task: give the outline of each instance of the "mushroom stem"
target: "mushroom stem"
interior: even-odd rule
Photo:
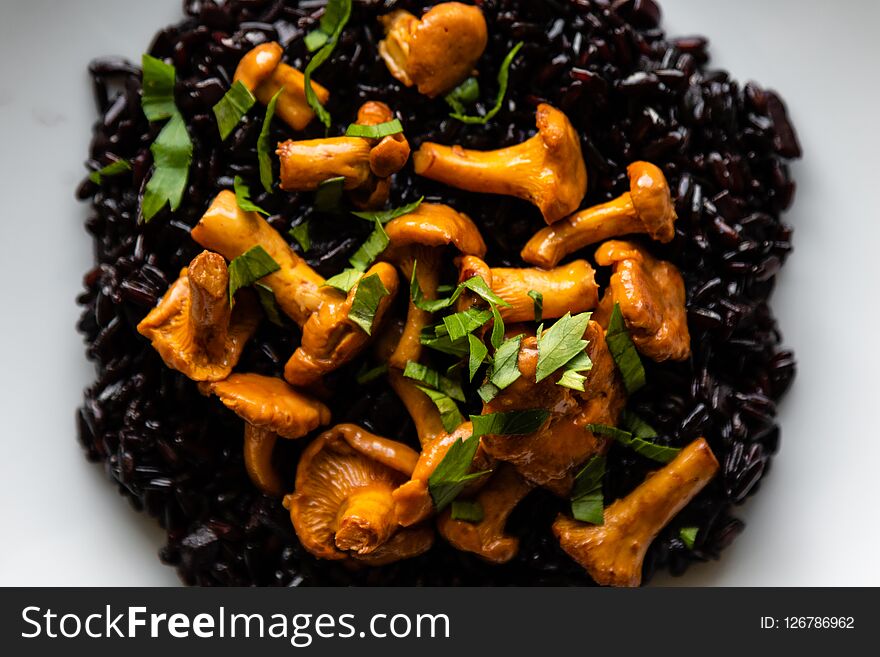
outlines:
[[[218,355],[224,351],[231,314],[228,292],[228,270],[225,259],[221,255],[208,251],[203,251],[189,265],[187,273],[191,302],[189,315],[195,339],[201,343],[209,354]]]
[[[650,544],[656,536],[683,507],[698,494],[717,472],[719,465],[707,442],[702,437],[683,449],[675,459],[658,471],[651,475],[634,491],[605,509],[603,525],[595,526],[560,515],[553,525],[553,530],[564,550],[576,561],[585,568],[597,583],[605,585],[634,587],[640,584],[643,559]]]
[[[339,510],[337,520],[337,527],[334,540],[338,549],[359,554],[368,554],[387,541],[397,528],[391,486],[377,484],[356,490],[344,501]]]
[[[358,137],[335,137],[331,138],[296,141],[290,140],[278,144],[277,153],[280,163],[280,188],[287,191],[311,191],[317,189],[320,184],[331,178],[345,177],[344,189],[351,190],[364,186],[371,179],[370,156],[371,146],[368,140]]]
[[[267,276],[263,280],[273,291],[279,305],[285,313],[301,326],[327,299],[341,299],[341,294],[332,288],[324,287],[325,280],[293,251],[284,239],[257,213],[244,211],[239,208],[233,193],[224,189],[217,196],[199,222],[191,231],[192,238],[203,246],[221,254],[230,261],[256,245],[260,245],[280,265],[280,270]]]
[[[520,144],[493,151],[478,151],[426,142],[413,154],[415,172],[430,179],[473,192],[509,195],[527,200],[539,208],[548,224],[560,220],[578,207],[586,192],[587,174],[578,137],[565,114],[547,104],[540,104],[536,116],[538,134]]]
[[[244,433],[244,459],[246,470],[252,482],[265,493],[272,496],[279,496],[283,494],[283,485],[280,477],[272,464],[272,456],[274,447],[278,437],[276,433],[270,429],[262,428],[246,423]]]
[[[627,169],[630,180],[631,189],[615,199],[577,212],[556,224],[542,229],[529,240],[521,252],[521,256],[526,262],[547,268],[556,266],[565,256],[585,247],[617,236],[639,233],[648,233],[653,239],[666,243],[674,237],[674,223],[676,216],[667,182],[661,170],[652,164],[645,162],[634,162]]]
[[[401,400],[414,423],[420,444],[424,447],[433,441],[439,436],[445,434],[439,412],[433,402],[411,382],[404,377],[399,370],[390,369],[388,373],[389,383]]]
[[[507,563],[517,554],[520,539],[505,534],[505,527],[508,517],[519,502],[533,489],[534,485],[518,474],[514,467],[502,464],[474,498],[483,511],[483,519],[476,523],[452,519],[451,510],[447,510],[438,519],[438,530],[455,549],[472,552],[493,563]]]

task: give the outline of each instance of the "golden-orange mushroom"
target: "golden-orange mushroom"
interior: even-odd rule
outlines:
[[[289,510],[292,523],[303,546],[316,557],[335,560],[374,556],[383,563],[421,553],[430,547],[433,535],[427,536],[422,528],[403,530],[399,528],[391,495],[393,490],[410,475],[418,455],[405,445],[374,435],[355,425],[343,423],[323,433],[311,443],[301,456],[297,470],[295,492],[285,497],[284,504]],[[393,543],[394,535],[405,532],[417,532],[416,536],[402,538]],[[399,550],[389,552],[395,545]]]
[[[412,155],[416,174],[468,191],[516,196],[539,207],[548,225],[558,221],[578,208],[586,192],[587,184],[587,173],[578,136],[565,114],[549,105],[539,104],[536,115],[537,134],[521,144],[493,151],[478,151],[426,142]]]
[[[634,243],[614,240],[604,243],[595,254],[596,262],[602,266],[614,266],[609,288],[612,301],[618,303],[634,344],[641,353],[655,361],[674,360],[686,360],[690,355],[690,337],[687,323],[686,296],[684,283],[681,274],[673,264],[659,260],[650,255],[646,249]]]
[[[534,485],[519,475],[515,469],[508,465],[501,465],[473,499],[482,508],[483,518],[477,522],[452,519],[451,509],[447,509],[438,517],[437,524],[439,533],[456,549],[474,553],[492,563],[506,563],[516,555],[519,545],[519,538],[505,534],[505,527],[508,517],[519,502],[533,489]]]
[[[379,42],[379,52],[392,75],[406,86],[416,86],[419,92],[432,98],[453,88],[469,75],[488,44],[487,26],[481,10],[477,7],[455,2],[445,2],[434,6],[419,19],[405,10],[398,9],[379,19],[385,30],[385,39]]]
[[[369,335],[349,317],[360,283],[366,278],[374,275],[378,276],[388,293],[379,301],[372,323],[373,329],[381,324],[386,311],[396,295],[398,288],[398,278],[396,270],[389,264],[381,262],[373,265],[345,297],[325,301],[318,310],[311,315],[304,325],[301,343],[285,366],[284,375],[286,380],[296,386],[307,386],[318,382],[322,376],[351,361],[368,343],[374,330]]]
[[[555,266],[566,256],[587,246],[618,236],[640,233],[648,234],[652,239],[665,243],[673,240],[676,215],[667,181],[661,170],[653,164],[639,161],[631,164],[627,170],[630,181],[630,191],[611,201],[576,212],[564,220],[540,230],[527,242],[520,255],[528,263],[547,268]]]
[[[702,437],[684,448],[674,460],[647,478],[640,486],[624,498],[618,500],[604,510],[604,524],[595,526],[560,515],[553,525],[553,531],[565,551],[586,570],[598,584],[622,587],[634,587],[640,584],[644,556],[651,542],[679,511],[696,496],[715,475],[719,465],[707,442]]]
[[[490,268],[475,257],[466,257],[459,260],[460,280],[466,280],[465,274],[482,275],[491,289],[509,305],[498,307],[503,320],[510,323],[530,321],[535,318],[535,301],[528,293],[536,292],[542,295],[542,317],[547,320],[561,317],[568,312],[575,314],[594,308],[598,302],[598,287],[595,281],[595,271],[586,260],[578,260],[550,270],[534,268]]]
[[[271,99],[279,90],[284,89],[276,102],[275,113],[295,130],[303,130],[315,116],[305,97],[304,76],[300,71],[282,62],[283,48],[277,42],[269,42],[257,46],[248,52],[240,61],[234,75],[234,81],[241,81],[261,103],[268,104]],[[312,79],[311,84],[317,98],[322,104],[326,104],[330,95],[328,90]]]
[[[217,253],[205,251],[196,257],[171,286],[159,303],[138,325],[137,329],[144,337],[148,338],[167,366],[184,374],[195,381],[215,381],[226,378],[237,363],[247,341],[254,333],[261,318],[253,298],[242,296],[234,311],[230,307],[228,295],[228,271],[225,259]]]

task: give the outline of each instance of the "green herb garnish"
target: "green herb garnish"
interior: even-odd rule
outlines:
[[[698,532],[700,528],[693,526],[680,528],[679,537],[688,549],[693,550]]]
[[[499,87],[494,106],[483,116],[473,116],[465,115],[457,110],[449,115],[453,118],[467,124],[480,124],[484,125],[496,115],[501,109],[507,90],[510,66],[513,60],[523,46],[523,42],[519,42],[512,48],[503,61],[499,70],[497,78]]]
[[[363,272],[357,270],[352,268],[348,268],[326,280],[324,284],[326,286],[332,287],[346,294],[354,287],[363,276]]]
[[[534,290],[530,290],[527,295],[533,299],[534,311],[534,322],[541,323],[543,319],[543,296],[541,293]]]
[[[251,201],[249,188],[240,176],[234,176],[234,190],[237,204],[240,209],[246,212],[256,212],[269,217],[269,213],[255,204]]]
[[[472,462],[480,441],[480,436],[474,433],[469,438],[455,441],[451,446],[428,480],[429,491],[438,512],[443,510],[447,506],[458,496],[468,483],[486,474],[486,471],[470,473]]]
[[[491,373],[489,377],[489,381],[500,390],[506,388],[522,376],[518,366],[518,359],[523,336],[520,335],[503,342],[495,352]]]
[[[442,319],[451,340],[455,341],[460,339],[471,333],[485,324],[491,319],[492,315],[490,311],[476,308],[470,308],[468,310],[448,315]]]
[[[414,212],[420,206],[425,197],[421,197],[412,203],[396,208],[380,211],[363,211],[351,212],[355,216],[373,222],[377,221],[383,225],[398,217]]]
[[[350,137],[359,137],[371,139],[377,139],[396,134],[403,133],[403,128],[401,122],[395,118],[390,121],[372,125],[350,124],[345,132],[345,136]]]
[[[309,52],[313,52],[326,44],[329,39],[338,28],[340,29],[340,22],[347,21],[348,17],[345,13],[345,3],[338,0],[329,0],[325,8],[317,29],[310,32],[304,37],[304,42]]]
[[[255,103],[256,99],[252,93],[239,79],[231,87],[218,102],[214,105],[213,110],[217,123],[221,139],[225,141],[243,117]]]
[[[282,327],[285,325],[280,312],[274,292],[270,287],[262,283],[255,283],[253,286],[257,293],[261,305],[267,317],[272,324]]]
[[[324,126],[329,129],[332,119],[329,113],[320,102],[312,86],[311,79],[313,74],[331,55],[346,24],[350,17],[352,0],[330,0],[324,16],[331,11],[330,5],[333,5],[332,11],[333,15],[333,28],[320,48],[313,56],[306,67],[304,74],[304,87],[306,99],[309,105]],[[316,45],[319,39],[315,36],[312,40],[312,45]],[[328,19],[328,28],[330,23]]]
[[[271,149],[269,143],[269,134],[272,120],[278,98],[284,89],[282,86],[272,97],[267,105],[263,122],[257,143],[257,150],[261,183],[267,193],[272,193],[273,179],[271,156]]]
[[[538,358],[536,369],[536,382],[543,380],[568,363],[574,358],[583,352],[589,342],[583,338],[592,313],[585,312],[574,316],[568,313],[558,320],[546,331],[539,331],[537,336]]]
[[[319,184],[316,190],[314,204],[317,211],[327,213],[337,213],[341,210],[342,204],[342,195],[344,190],[345,178],[342,176],[326,179]]]
[[[359,271],[365,271],[386,248],[390,242],[390,240],[381,223],[377,221],[374,229],[367,239],[350,258],[349,261],[353,268]]]
[[[645,371],[638,354],[627,329],[618,303],[615,303],[609,322],[605,337],[607,345],[621,375],[628,394],[632,395],[646,384],[646,378]]]
[[[463,402],[465,401],[465,396],[460,385],[454,381],[442,375],[438,372],[422,364],[412,361],[408,361],[403,372],[404,377],[411,379],[435,390],[443,393],[453,399]]]
[[[418,389],[428,396],[438,409],[443,427],[448,432],[453,432],[464,420],[455,401],[448,395],[440,391],[424,386],[416,385]]]
[[[478,100],[480,91],[478,80],[474,77],[469,77],[460,84],[443,98],[456,114],[462,115],[466,112],[466,108],[472,105]]]
[[[474,523],[478,523],[482,521],[484,517],[484,512],[482,507],[479,502],[467,500],[453,500],[451,508],[451,519]]]
[[[289,234],[297,243],[300,247],[303,253],[308,252],[311,246],[309,220],[305,220],[288,230]]]
[[[606,466],[606,456],[598,455],[590,459],[584,467],[576,475],[571,495],[571,511],[574,518],[580,521],[600,525],[604,524],[604,500],[602,488],[602,481],[604,477]]]
[[[472,334],[468,334],[468,345],[469,349],[468,360],[468,367],[469,381],[473,381],[475,375],[479,368],[485,360],[488,354],[488,350],[483,341]]]
[[[106,165],[99,170],[93,171],[89,174],[89,179],[96,184],[101,185],[104,178],[118,175],[132,170],[131,164],[128,161],[120,159],[112,162]]]
[[[262,246],[257,245],[230,261],[228,266],[229,282],[229,298],[231,304],[235,294],[240,289],[252,285],[267,275],[279,270],[280,266],[265,250]]]
[[[564,366],[563,374],[557,382],[557,385],[584,392],[585,388],[586,376],[580,372],[588,371],[592,368],[593,364],[589,356],[584,352],[580,352]]]
[[[365,384],[373,381],[379,378],[388,372],[388,364],[382,364],[367,370],[366,365],[362,366],[356,376],[356,380],[358,384]]]
[[[143,197],[141,210],[145,221],[149,222],[167,203],[172,211],[176,211],[180,204],[187,185],[189,169],[192,159],[193,145],[186,128],[183,118],[179,113],[175,113],[162,129],[150,148],[154,162],[154,170],[147,184]]]
[[[371,335],[373,320],[383,297],[390,295],[378,274],[372,274],[361,279],[357,286],[356,292],[348,315],[349,319],[363,329],[367,334]]]
[[[473,423],[475,434],[480,436],[487,435],[524,435],[533,433],[541,427],[550,415],[549,411],[542,409],[530,409],[479,415],[471,415],[470,418]]]
[[[418,283],[416,273],[417,263],[415,263],[411,280],[410,291],[412,301],[419,309],[432,313],[449,307],[456,301],[465,290],[470,290],[490,304],[509,308],[510,304],[494,293],[481,276],[475,276],[457,285],[450,297],[433,300],[426,299]]]
[[[176,74],[175,67],[145,53],[142,57],[142,68],[143,74],[141,103],[144,114],[150,122],[171,118],[178,113],[175,102],[174,94]]]
[[[681,449],[659,445],[634,435],[628,431],[606,425],[596,424],[587,424],[586,428],[596,434],[611,438],[623,445],[632,449],[644,457],[663,463],[668,463],[680,453]]]

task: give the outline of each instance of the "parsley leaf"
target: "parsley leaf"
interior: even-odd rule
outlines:
[[[267,317],[272,324],[282,327],[285,325],[281,316],[274,292],[270,287],[262,283],[255,283],[253,287],[256,291],[260,302]]]
[[[373,274],[360,280],[348,315],[349,319],[363,329],[367,334],[371,335],[373,321],[382,298],[390,294],[378,274]]]
[[[247,212],[256,212],[269,217],[269,213],[255,204],[251,201],[249,188],[240,176],[234,176],[234,190],[237,204],[240,209]]]
[[[458,110],[450,114],[450,117],[467,124],[480,124],[484,125],[496,115],[501,109],[507,90],[509,74],[509,68],[513,60],[523,46],[523,42],[518,42],[511,50],[502,62],[497,78],[499,87],[495,104],[484,116],[473,116],[465,115]]]
[[[324,63],[331,55],[346,24],[351,16],[352,0],[335,0],[333,9],[335,21],[332,32],[328,34],[326,41],[313,56],[306,67],[304,74],[304,87],[306,99],[309,105],[324,126],[329,129],[332,119],[329,113],[319,100],[311,84],[311,79],[314,71]],[[316,46],[317,40],[313,39],[312,44]],[[328,4],[327,12],[331,9]]]
[[[239,289],[252,285],[267,275],[279,270],[280,266],[265,250],[262,246],[257,245],[230,261],[228,266],[229,282],[229,298],[231,304],[235,294]]]
[[[493,317],[493,325],[490,337],[490,342],[496,350],[501,346],[504,336],[505,328],[504,323],[500,315],[497,304],[491,302],[490,306]]]
[[[352,212],[353,215],[366,220],[374,222],[377,221],[384,225],[396,218],[414,212],[420,206],[424,199],[424,195],[412,203],[392,209],[380,211],[362,211]]]
[[[677,448],[663,446],[635,436],[630,432],[606,425],[596,424],[587,424],[586,428],[593,433],[611,438],[623,445],[632,449],[644,457],[663,463],[668,463],[676,457],[681,450]]]
[[[345,180],[344,175],[323,180],[318,186],[315,192],[315,196],[314,203],[316,210],[326,213],[336,213],[340,211],[342,204],[342,196],[344,189]]]
[[[606,466],[606,456],[598,455],[591,458],[575,477],[571,495],[571,511],[574,518],[580,521],[600,525],[604,524],[604,500],[602,488],[602,481],[604,477]]]
[[[289,234],[297,243],[300,247],[303,253],[305,253],[309,251],[311,244],[310,240],[309,221],[305,220],[288,230]]]
[[[484,403],[488,404],[490,402],[495,398],[500,391],[499,388],[490,382],[486,382],[477,389],[478,394]]]
[[[390,240],[381,223],[376,220],[374,229],[367,239],[350,258],[349,261],[353,268],[359,271],[365,271],[386,248],[390,242]]]
[[[651,438],[659,436],[657,431],[643,419],[633,412],[628,410],[624,410],[621,417],[620,423],[624,428],[635,436],[641,438]]]
[[[213,107],[213,111],[216,118],[221,139],[225,141],[243,117],[255,103],[256,99],[249,89],[238,79]]]
[[[464,420],[454,400],[448,395],[440,391],[424,386],[415,386],[430,398],[437,408],[440,414],[442,425],[447,432],[453,432]]]
[[[585,388],[586,377],[581,372],[590,370],[593,364],[590,358],[584,351],[580,352],[563,367],[564,371],[557,383],[557,385],[584,392]]]
[[[476,308],[470,308],[468,310],[448,315],[442,319],[451,340],[455,341],[460,339],[471,333],[475,330],[481,327],[491,319],[492,315],[490,311]]]
[[[527,295],[533,299],[534,309],[534,322],[541,323],[543,319],[543,296],[541,293],[534,290],[530,290]]]
[[[144,114],[150,122],[171,118],[178,113],[175,102],[174,93],[176,74],[175,67],[147,54],[142,54],[142,68],[143,74],[141,103]]]
[[[698,532],[700,528],[693,526],[680,528],[679,537],[688,549],[693,550]]]
[[[478,80],[474,77],[469,77],[460,84],[443,98],[455,113],[463,115],[466,111],[466,107],[473,105],[479,98],[479,85]]]
[[[488,350],[483,341],[472,334],[468,334],[468,348],[469,346],[468,365],[469,381],[473,381],[475,374],[484,361],[488,354]]]
[[[182,116],[176,112],[162,129],[150,148],[154,161],[154,170],[147,184],[144,194],[141,208],[145,221],[149,222],[167,203],[173,212],[179,207],[187,184],[189,169],[192,159],[193,145],[188,133]]]
[[[365,384],[377,379],[388,372],[388,364],[382,364],[367,370],[366,364],[364,364],[356,375],[356,380],[358,384]]]
[[[326,280],[324,285],[334,288],[346,294],[354,287],[363,276],[363,272],[352,268],[348,268]]]
[[[484,517],[484,512],[482,507],[479,502],[467,500],[453,500],[451,508],[451,519],[474,523],[478,523],[482,521]]]
[[[442,375],[436,371],[422,364],[412,361],[407,361],[404,371],[403,376],[419,382],[458,401],[465,402],[465,397],[461,386],[454,381]]]
[[[360,137],[370,139],[377,139],[403,132],[403,127],[400,121],[396,118],[389,121],[373,125],[350,124],[345,133],[345,137]]]
[[[645,371],[638,354],[627,329],[618,303],[615,303],[609,322],[605,337],[608,348],[623,379],[627,393],[631,395],[643,387],[646,382]]]
[[[539,333],[537,338],[538,358],[536,369],[536,382],[540,382],[570,361],[585,349],[588,343],[583,337],[590,319],[591,313],[586,312],[573,316],[568,312],[554,323],[552,327]]]
[[[323,46],[329,39],[339,26],[340,21],[347,20],[344,13],[344,3],[337,0],[329,0],[326,6],[318,28],[308,33],[304,38],[304,42],[309,52],[313,52]]]
[[[115,176],[132,170],[131,164],[127,160],[119,159],[121,160],[116,160],[106,165],[99,170],[93,171],[89,174],[89,179],[96,184],[101,185],[103,181],[103,178]]]
[[[435,312],[449,307],[458,299],[465,290],[470,290],[479,296],[489,304],[510,308],[510,304],[494,293],[481,276],[475,276],[459,284],[454,290],[451,296],[445,299],[427,300],[418,283],[416,275],[417,263],[415,263],[411,280],[410,291],[411,298],[416,307],[427,312]]]
[[[473,434],[469,438],[455,441],[451,446],[428,480],[429,491],[438,512],[442,510],[451,503],[470,481],[483,476],[486,472],[469,473],[475,453],[479,445],[480,440],[478,434]]]
[[[524,435],[533,433],[541,427],[550,415],[549,411],[542,409],[530,409],[469,416],[473,423],[475,435]]]
[[[499,389],[503,389],[507,387],[517,380],[521,375],[518,365],[518,358],[523,336],[520,335],[503,342],[495,352],[492,370],[489,381]]]
[[[257,143],[257,150],[261,183],[267,193],[272,193],[273,179],[273,175],[271,157],[271,149],[269,143],[269,134],[271,125],[271,121],[274,115],[277,101],[284,88],[282,87],[274,94],[267,105],[263,122]]]

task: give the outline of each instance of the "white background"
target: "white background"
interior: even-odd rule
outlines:
[[[878,180],[873,158],[878,156],[878,82],[880,3],[869,0],[665,0],[665,23],[672,34],[709,34],[716,63],[744,81],[752,78],[783,93],[798,129],[807,160],[794,168],[799,187],[795,206],[787,219],[796,226],[795,252],[781,276],[774,304],[788,343],[796,349],[800,373],[781,410],[783,448],[759,494],[740,511],[749,527],[718,562],[698,566],[681,579],[663,578],[658,583],[701,585],[880,585],[878,503],[878,374],[880,370],[878,339]],[[119,497],[98,466],[86,464],[75,439],[75,409],[92,374],[74,327],[82,275],[91,265],[90,243],[82,226],[86,210],[74,200],[74,189],[83,176],[91,123],[96,119],[85,65],[94,55],[123,54],[137,61],[156,30],[180,17],[179,0],[0,0],[0,285],[0,433],[4,450],[0,459],[0,585],[176,585],[174,571],[160,565],[155,554],[164,541],[161,532]]]

